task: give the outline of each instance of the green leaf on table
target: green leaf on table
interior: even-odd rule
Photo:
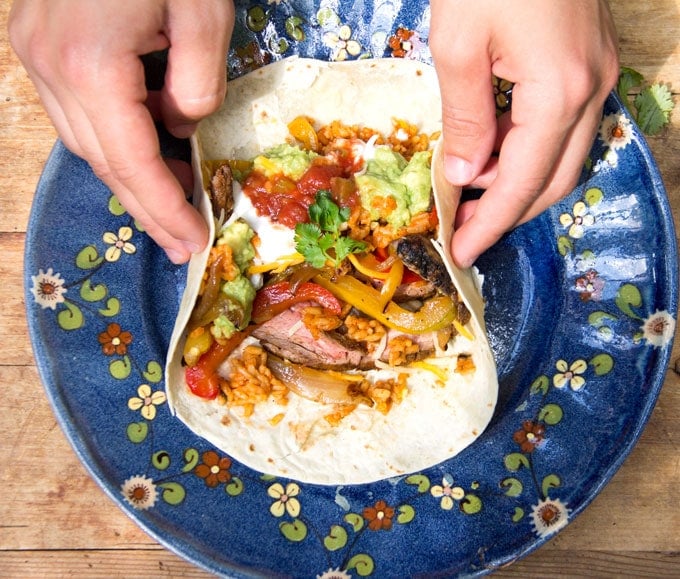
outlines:
[[[670,119],[670,114],[674,107],[674,103],[672,95],[668,87],[658,83],[644,88],[634,99],[634,104],[637,110],[637,122],[643,132],[648,135],[656,135],[667,125]]]

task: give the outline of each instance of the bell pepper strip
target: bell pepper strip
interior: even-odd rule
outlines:
[[[404,265],[402,260],[397,258],[394,261],[389,271],[389,275],[384,282],[380,292],[380,301],[384,309],[391,300],[402,281],[404,270]]]
[[[289,281],[282,281],[264,287],[258,291],[253,304],[251,320],[256,324],[263,323],[289,308],[294,304],[306,301],[314,301],[334,314],[339,315],[343,309],[337,297],[330,291],[313,282],[302,282],[293,290]]]
[[[303,116],[297,116],[291,121],[287,125],[289,131],[294,138],[301,142],[306,150],[316,152],[319,148],[319,144],[318,135],[307,117]]]
[[[419,311],[413,312],[403,309],[391,300],[383,309],[380,292],[374,288],[350,276],[341,275],[333,278],[322,273],[313,278],[314,281],[332,293],[341,300],[350,304],[365,314],[375,319],[387,327],[410,334],[423,334],[443,329],[451,325],[456,319],[456,310],[453,300],[447,296],[436,296],[426,301]]]
[[[356,254],[352,254],[347,255],[349,260],[356,270],[362,274],[375,279],[386,280],[390,275],[389,270],[382,271],[378,269],[379,263],[370,253],[360,257]]]
[[[218,368],[242,341],[250,334],[250,330],[245,330],[234,333],[226,342],[220,343],[215,341],[205,354],[203,354],[195,365],[186,367],[185,372],[185,379],[190,390],[194,395],[211,400],[216,398],[220,392]]]

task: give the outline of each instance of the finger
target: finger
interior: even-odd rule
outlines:
[[[569,193],[577,182],[583,162],[591,146],[599,117],[599,108],[595,105],[588,107],[565,134],[556,136],[554,147],[548,147],[545,134],[542,142],[539,136],[532,146],[529,138],[535,133],[536,128],[525,131],[514,129],[509,132],[504,145],[497,178],[482,196],[476,206],[468,207],[458,218],[459,229],[454,233],[452,252],[457,263],[464,267],[471,265],[483,252],[500,239],[502,235],[518,224],[526,222]],[[545,149],[550,148],[553,152],[539,157],[537,151],[541,146]]]
[[[167,250],[182,253],[199,251],[207,242],[207,227],[200,215],[186,201],[183,189],[161,157],[157,133],[150,114],[144,103],[146,99],[141,63],[134,55],[117,55],[115,64],[105,62],[98,78],[118,89],[99,94],[98,100],[80,101],[96,136],[87,145],[100,148],[85,152],[95,172],[112,188],[126,208],[139,219],[145,219],[143,224],[149,235]],[[144,215],[139,216],[132,206],[143,208]]]
[[[170,41],[165,85],[161,93],[161,104],[165,123],[169,131],[178,137],[187,137],[192,134],[197,121],[215,111],[223,101],[226,89],[226,58],[234,16],[232,3],[224,0],[213,0],[196,3],[176,0],[169,5],[165,32]]]
[[[452,184],[461,186],[469,184],[483,169],[492,151],[496,136],[495,104],[492,86],[492,76],[487,37],[484,33],[485,27],[481,22],[471,26],[460,25],[452,23],[450,0],[432,0],[431,4],[432,22],[430,46],[441,89],[445,168],[445,175]],[[456,15],[456,23],[463,20],[463,11]]]

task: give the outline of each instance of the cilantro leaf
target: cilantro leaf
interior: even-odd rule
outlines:
[[[634,104],[637,110],[637,121],[642,131],[649,135],[655,135],[659,133],[670,120],[670,113],[674,107],[672,95],[667,86],[657,83],[643,89],[634,100]]]
[[[643,132],[651,136],[658,134],[670,121],[670,114],[674,107],[674,102],[670,91],[667,86],[658,83],[653,85],[647,84],[642,74],[628,67],[621,67],[616,91]],[[638,90],[637,95],[632,98],[628,95]]]
[[[315,201],[308,209],[310,223],[300,223],[296,225],[295,232],[296,248],[313,267],[322,268],[329,260],[336,268],[351,253],[361,252],[367,250],[367,243],[342,236],[340,229],[350,216],[350,209],[346,207],[341,208],[333,202],[330,192],[325,189],[317,193]]]

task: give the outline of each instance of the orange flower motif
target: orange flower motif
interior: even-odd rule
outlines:
[[[378,500],[373,507],[366,507],[363,511],[363,517],[368,521],[368,528],[374,531],[383,530],[390,530],[392,526],[392,522],[395,512],[394,508],[389,506],[384,500]]]
[[[532,453],[539,444],[543,441],[545,433],[545,425],[528,420],[523,422],[522,429],[515,432],[513,436],[514,442],[518,444],[524,453]]]
[[[220,484],[228,483],[232,477],[229,469],[232,463],[231,459],[225,456],[221,458],[215,451],[206,451],[202,456],[203,462],[195,467],[194,472],[197,476],[204,479],[205,485],[212,488]]]
[[[392,56],[398,58],[404,58],[412,48],[412,44],[411,39],[414,35],[414,31],[401,27],[399,27],[394,34],[388,40],[388,45],[392,52]]]
[[[122,331],[120,325],[116,323],[110,323],[105,332],[100,333],[98,337],[99,342],[102,346],[103,353],[108,356],[115,354],[120,355],[126,355],[128,345],[132,342],[132,334],[126,331]]]

